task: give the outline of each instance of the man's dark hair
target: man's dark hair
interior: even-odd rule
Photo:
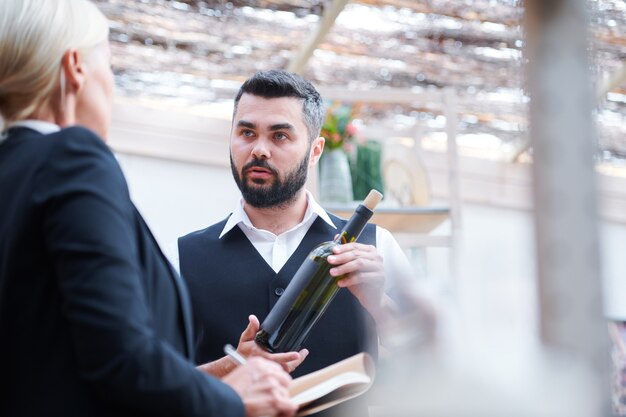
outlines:
[[[293,97],[302,99],[303,103],[303,110],[304,122],[307,127],[310,141],[318,137],[320,133],[325,117],[325,109],[323,101],[319,93],[311,83],[296,74],[280,70],[259,71],[244,82],[240,88],[234,102],[234,111],[233,116],[236,113],[239,101],[244,93],[270,99],[270,98]]]

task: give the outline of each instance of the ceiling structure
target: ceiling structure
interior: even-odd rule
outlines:
[[[460,145],[495,149],[493,153],[508,159],[524,146],[527,123],[526,111],[528,99],[524,91],[523,8],[519,0],[352,0],[344,9],[305,67],[303,75],[325,91],[348,98],[352,91],[371,91],[369,102],[359,108],[362,125],[398,126],[434,143],[445,138],[443,90],[452,90],[458,100]],[[316,28],[328,4],[327,0],[95,0],[111,22],[113,62],[119,96],[184,108],[197,108],[212,103],[231,101],[240,83],[257,70],[286,68]],[[619,71],[626,58],[626,0],[588,0],[592,36],[592,70],[597,80]],[[599,99],[597,110],[600,154],[603,158],[626,157],[626,83],[618,83]],[[406,91],[411,96],[394,104],[391,92]]]

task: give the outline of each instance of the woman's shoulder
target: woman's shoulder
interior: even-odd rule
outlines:
[[[42,183],[63,183],[65,189],[74,185],[85,186],[90,183],[94,189],[99,188],[110,192],[127,194],[127,185],[120,166],[112,152],[100,137],[93,132],[83,127],[73,126],[47,135],[48,154],[44,165],[41,171],[45,179]]]
[[[89,151],[101,153],[105,155],[112,155],[112,153],[108,147],[104,142],[97,134],[90,130],[81,126],[71,126],[50,134],[48,136],[52,139],[51,143],[55,146],[68,151]]]
[[[95,167],[102,165],[112,165],[115,169],[119,168],[117,160],[110,149],[100,137],[90,130],[80,126],[72,126],[48,135],[50,140],[48,142],[52,145],[51,154],[51,158],[62,160],[67,159],[71,160],[77,163],[83,162],[92,164],[96,161],[100,161]]]
[[[8,170],[13,169],[16,175],[25,175],[29,172],[39,172],[46,176],[56,173],[67,173],[76,169],[118,171],[121,175],[121,169],[115,157],[103,140],[90,130],[79,126],[73,126],[47,134],[28,127],[17,127],[9,130],[8,137],[0,149],[0,162],[4,162],[4,167]]]

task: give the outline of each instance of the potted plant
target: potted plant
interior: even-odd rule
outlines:
[[[326,139],[324,151],[320,160],[319,169],[319,178],[320,202],[332,202],[345,203],[353,200],[352,178],[347,153],[350,149],[355,138],[356,130],[352,122],[353,108],[337,103],[328,106],[325,122],[320,135]]]
[[[354,200],[362,200],[373,187],[384,193],[381,171],[381,158],[382,148],[380,142],[373,140],[366,140],[359,135],[359,130],[354,122],[355,117],[359,111],[359,106],[348,106],[337,102],[328,107],[326,118],[320,134],[326,139],[325,150],[320,161],[320,200],[324,202],[348,202]]]

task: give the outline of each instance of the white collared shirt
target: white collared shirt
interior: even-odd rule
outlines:
[[[56,124],[49,122],[41,120],[31,119],[21,120],[12,123],[8,125],[8,128],[23,127],[29,128],[43,134],[47,134],[54,133],[61,130],[60,126]]]
[[[243,208],[243,198],[237,205],[232,214],[228,219],[219,237],[220,239],[236,226],[240,228],[266,262],[275,272],[279,272],[295,251],[317,217],[321,217],[324,221],[336,229],[336,225],[332,221],[325,210],[318,204],[310,193],[306,190],[307,202],[307,208],[302,222],[277,236],[271,232],[256,228],[251,222]],[[409,282],[415,275],[409,262],[402,249],[389,231],[377,225],[376,230],[376,244],[378,252],[382,255],[386,281],[386,289],[393,288],[397,282]],[[175,268],[180,272],[178,247],[177,243],[170,247],[170,259]]]
[[[266,230],[256,228],[251,222],[243,207],[243,198],[239,203],[227,221],[219,237],[221,238],[236,226],[239,226],[242,231],[268,264],[275,272],[279,272],[297,248],[313,223],[319,216],[332,227],[336,229],[336,227],[326,212],[314,199],[307,190],[307,208],[303,220],[298,224],[292,228],[278,235]]]

